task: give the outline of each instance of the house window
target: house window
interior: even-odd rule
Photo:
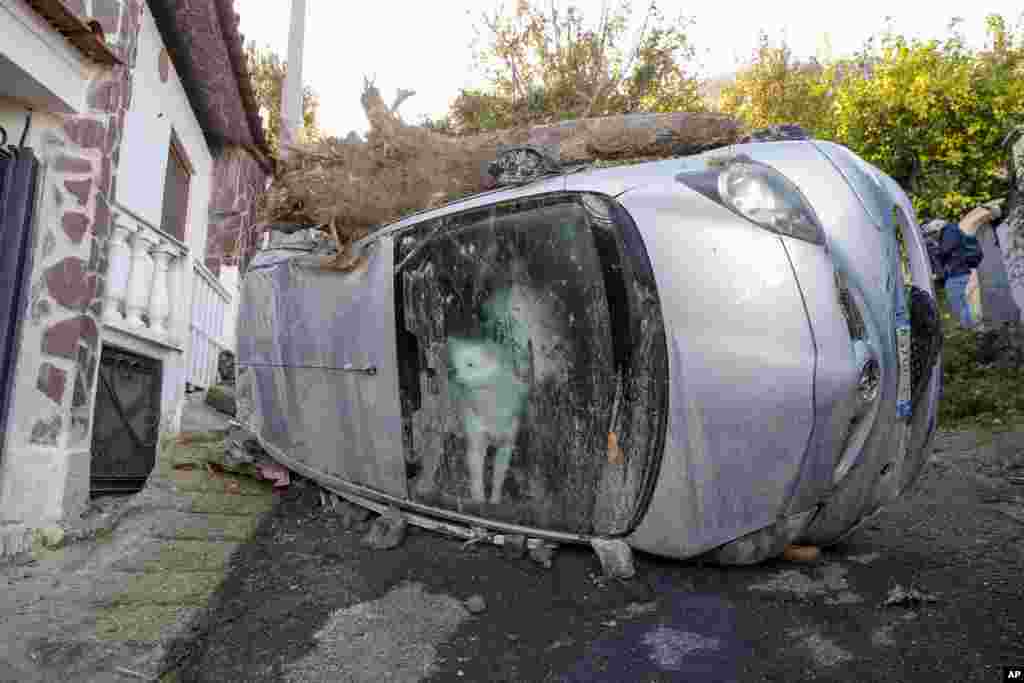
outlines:
[[[190,182],[192,175],[192,167],[185,152],[176,135],[173,132],[169,150],[163,197],[163,206],[161,224],[161,229],[181,241],[185,241],[186,229],[188,214],[188,205]]]

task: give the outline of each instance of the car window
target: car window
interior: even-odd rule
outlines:
[[[401,234],[396,243],[396,303],[405,451],[410,497],[422,504],[485,516],[505,522],[573,533],[624,534],[640,516],[664,427],[667,363],[661,315],[648,262],[635,226],[612,199],[595,195],[561,193],[513,200],[424,222]],[[620,470],[627,465],[641,476],[622,477]]]

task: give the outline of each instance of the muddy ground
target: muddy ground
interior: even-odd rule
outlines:
[[[179,682],[420,681],[997,681],[1003,664],[1024,664],[1024,482],[1024,440],[1024,429],[996,434],[939,434],[934,457],[913,491],[815,564],[804,565],[775,561],[749,568],[719,568],[638,556],[639,579],[627,584],[601,581],[598,561],[588,549],[563,547],[548,570],[526,559],[507,559],[498,547],[472,546],[427,532],[412,531],[401,548],[375,552],[360,545],[361,529],[345,530],[338,515],[322,505],[313,485],[293,485],[236,553],[206,612],[170,648],[164,664]],[[921,599],[886,607],[885,600],[896,587],[915,590]],[[485,609],[474,613],[464,606],[471,596],[482,596]]]

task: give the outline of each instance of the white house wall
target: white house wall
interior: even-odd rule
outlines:
[[[186,242],[193,255],[201,258],[206,242],[206,231],[213,160],[202,131],[185,93],[184,88],[169,59],[165,65],[167,77],[164,81],[160,74],[161,54],[164,48],[160,35],[148,7],[143,6],[136,64],[133,73],[133,96],[131,106],[126,116],[123,144],[117,177],[119,205],[159,229],[162,212],[163,192],[172,128],[177,135],[194,170],[190,183]]]
[[[107,33],[107,43],[123,64],[107,67],[88,65],[66,40],[36,16],[28,21],[11,21],[12,12],[26,13],[25,0],[0,0],[0,20],[5,21],[0,42],[0,123],[16,143],[24,126],[26,94],[45,94],[35,105],[27,143],[43,161],[27,305],[19,338],[19,348],[0,470],[0,521],[37,528],[80,513],[88,499],[96,387],[102,347],[116,346],[162,361],[161,432],[173,432],[179,429],[192,328],[192,288],[197,277],[209,277],[203,263],[210,263],[234,296],[235,278],[225,250],[238,232],[252,223],[256,196],[265,189],[266,173],[244,149],[222,152],[215,161],[144,0],[86,1],[84,13],[96,12]],[[192,167],[185,243],[160,232],[166,164],[173,129]],[[168,265],[169,316],[154,292],[154,270]],[[219,210],[234,214],[214,231],[207,230],[214,185]],[[128,314],[125,275],[137,271],[133,311],[145,310],[146,318]],[[36,79],[31,83],[3,81],[5,62]],[[233,336],[234,306],[225,311],[228,337]],[[152,322],[166,319],[169,330]]]
[[[85,87],[97,69],[81,56],[76,49],[46,24],[24,0],[4,0],[0,5],[0,24],[3,38],[0,42],[0,94],[16,97],[40,109],[63,113],[76,113],[82,110],[86,91]]]
[[[9,136],[8,144],[18,144],[26,122],[26,109],[22,101],[6,97],[0,96],[0,125],[5,129]],[[28,135],[24,144],[37,150],[43,146],[46,132],[60,129],[63,123],[60,117],[46,111],[34,110]]]

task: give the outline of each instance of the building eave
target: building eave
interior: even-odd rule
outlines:
[[[102,34],[102,30],[86,23],[64,6],[60,0],[25,0],[30,7],[87,58],[97,63],[108,66],[120,65],[122,62],[107,45]]]
[[[149,0],[148,4],[159,32],[206,138],[213,149],[234,145],[249,150],[269,173],[273,170],[273,157],[266,139],[255,96],[252,90],[238,26],[238,15],[233,12],[233,0],[196,0],[187,4],[168,0]]]

